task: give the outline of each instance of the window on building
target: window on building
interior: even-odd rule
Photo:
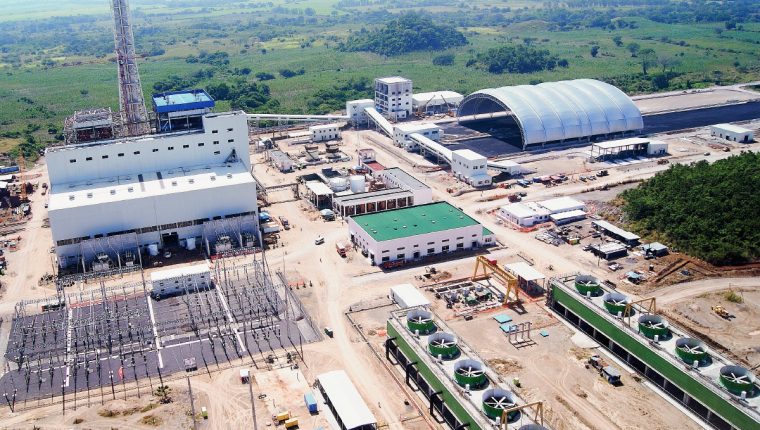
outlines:
[[[154,148],[153,150],[152,148],[152,152],[158,152],[158,148]]]
[[[86,161],[92,161],[92,157],[86,157]]]
[[[198,147],[202,147],[206,144],[204,143],[198,143],[197,147],[198,145]]]
[[[448,240],[450,239],[445,239],[441,241],[445,243],[450,241]]]
[[[381,261],[384,262],[386,262],[390,260],[390,257],[386,256],[383,256]]]
[[[108,159],[109,157],[108,155],[104,155],[100,158],[104,159]]]
[[[233,143],[234,141],[234,139],[228,139],[228,143]]]
[[[434,242],[428,242],[427,245],[434,245]]]
[[[174,150],[174,147],[171,146],[166,149],[170,150]]]
[[[405,250],[405,247],[400,247],[396,249],[400,251],[402,250]]]
[[[218,132],[218,130],[212,130],[212,134],[217,134]]]
[[[118,153],[117,155],[118,157],[122,157],[126,154],[122,153]]]
[[[443,247],[442,245],[442,252],[447,252],[449,251],[449,247],[448,245],[444,245]]]
[[[456,247],[458,248],[456,249],[462,249],[464,248],[464,244],[462,243],[457,243]]]
[[[228,133],[229,132],[232,132],[233,130],[233,128],[227,128]]]
[[[75,159],[70,159],[70,163],[76,163],[77,160]]]
[[[435,249],[433,248],[428,248],[427,250],[427,254],[433,254],[435,253]]]
[[[133,154],[136,155],[140,155],[140,151],[134,151]]]
[[[214,155],[220,155],[220,151],[214,151]]]
[[[403,254],[397,254],[397,259],[403,259],[405,258],[405,254],[401,253]]]
[[[186,144],[184,145],[183,146],[184,150],[185,149],[189,148],[189,146],[190,145]]]
[[[219,143],[219,141],[213,141],[213,145],[218,145]]]

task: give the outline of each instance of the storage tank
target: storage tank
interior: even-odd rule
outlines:
[[[627,304],[630,303],[630,299],[623,294],[615,292],[611,292],[606,294],[602,297],[604,304],[605,308],[613,315],[618,316],[628,316],[625,312]],[[630,311],[632,314],[632,309]]]
[[[186,239],[186,249],[189,250],[195,250],[196,248],[196,244],[195,237],[190,237]]]
[[[352,175],[349,179],[350,184],[350,188],[353,193],[363,193],[365,190],[365,177],[361,175]]]
[[[740,366],[728,365],[722,367],[720,370],[720,380],[723,386],[730,392],[737,395],[742,395],[742,393],[749,396],[753,395],[755,376],[747,369]]]
[[[485,391],[482,397],[483,407],[484,412],[490,419],[497,419],[501,418],[503,411],[516,405],[512,393],[502,388],[493,388]],[[519,412],[515,411],[507,415],[508,421],[512,421]]]
[[[156,256],[159,254],[158,245],[157,243],[153,243],[148,245],[148,252],[150,256]]]
[[[439,357],[443,359],[451,359],[459,355],[459,350],[456,337],[452,334],[444,332],[439,332],[431,335],[428,339],[428,348],[430,353],[435,357]]]
[[[479,361],[470,359],[464,359],[455,363],[454,368],[455,374],[454,374],[456,382],[463,387],[468,387],[472,389],[477,389],[484,386],[488,383],[488,380],[483,369],[483,365]]]
[[[413,333],[417,333],[426,335],[436,331],[436,326],[433,320],[431,312],[421,309],[414,309],[407,314],[407,323],[409,330]]]
[[[669,330],[668,323],[661,316],[652,314],[646,314],[639,317],[638,323],[639,331],[645,336],[653,340],[656,335],[660,340],[669,335]]]
[[[591,296],[595,296],[599,295],[602,291],[599,280],[593,276],[589,275],[578,275],[575,279],[575,286],[579,293],[586,296],[590,293]]]
[[[334,191],[338,192],[343,191],[349,188],[348,182],[345,178],[339,177],[337,178],[331,178],[328,182],[329,187]]]
[[[694,362],[703,363],[708,357],[707,350],[702,341],[694,338],[681,338],[676,341],[676,353],[686,364],[693,364]]]

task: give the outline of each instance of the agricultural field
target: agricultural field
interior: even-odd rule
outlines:
[[[585,77],[601,79],[617,85],[630,94],[704,87],[760,79],[760,7],[752,2],[733,2],[718,13],[711,10],[691,12],[674,7],[658,15],[644,0],[620,0],[615,7],[590,6],[580,0],[562,6],[533,0],[452,2],[429,0],[391,2],[387,0],[247,1],[205,0],[131,0],[145,97],[163,87],[212,87],[227,83],[239,99],[221,99],[220,106],[304,114],[323,104],[313,98],[318,91],[333,90],[351,79],[370,79],[381,75],[401,74],[414,80],[416,91],[451,89],[465,94],[481,88]],[[62,120],[74,110],[97,106],[118,106],[110,13],[107,0],[73,0],[30,2],[7,0],[0,18],[0,137],[29,142],[28,135],[34,142],[34,151],[59,138]],[[441,50],[413,50],[397,55],[385,56],[370,52],[343,49],[349,36],[380,29],[401,14],[414,12],[438,24],[451,27],[466,37],[468,44]],[[474,60],[491,48],[525,45],[567,62],[561,66],[525,73],[493,73],[475,65]],[[433,59],[443,55],[454,57],[447,65],[433,65]]]

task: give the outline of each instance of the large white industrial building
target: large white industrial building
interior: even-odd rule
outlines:
[[[460,94],[453,91],[444,90],[440,91],[420,93],[413,94],[412,101],[414,111],[423,114],[428,114],[445,113],[457,109],[464,97]]]
[[[638,133],[643,127],[643,120],[640,111],[629,97],[616,87],[600,81],[591,79],[578,79],[566,81],[547,82],[536,85],[524,85],[485,89],[468,95],[461,103],[457,112],[460,121],[471,120],[484,115],[501,114],[514,122],[520,133],[523,148],[530,145],[580,140],[601,137],[619,136]]]
[[[493,233],[484,227],[475,220],[447,202],[438,202],[429,204],[351,217],[347,220],[352,243],[367,256],[371,264],[381,264],[393,261],[411,261],[434,255],[492,245],[494,241]]]
[[[196,243],[203,244],[207,253],[213,253],[218,239],[231,242],[240,247],[253,246],[258,237],[256,190],[248,154],[248,133],[247,118],[244,112],[209,113],[209,109],[187,99],[187,93],[154,96],[154,107],[161,118],[174,117],[174,123],[156,124],[166,132],[135,137],[88,141],[47,149],[46,155],[50,184],[49,218],[59,266],[80,265],[87,272],[90,260],[97,254],[107,254],[115,264],[121,264],[121,253],[145,250],[153,255],[166,246],[183,246],[191,250]]]

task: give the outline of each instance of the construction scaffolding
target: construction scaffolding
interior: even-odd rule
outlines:
[[[319,332],[298,300],[287,287],[282,274],[272,276],[261,254],[255,254],[241,264],[220,257],[213,266],[211,283],[184,283],[182,293],[158,301],[150,296],[152,286],[149,280],[108,286],[102,281],[95,289],[65,293],[60,289],[58,295],[42,299],[18,302],[11,325],[4,372],[0,380],[0,388],[10,409],[38,407],[60,402],[64,410],[86,400],[87,404],[110,397],[116,399],[116,392],[136,392],[139,397],[147,385],[153,393],[155,378],[163,385],[163,380],[187,372],[209,373],[241,362],[261,368],[288,366],[302,358],[302,344],[320,339]]]

